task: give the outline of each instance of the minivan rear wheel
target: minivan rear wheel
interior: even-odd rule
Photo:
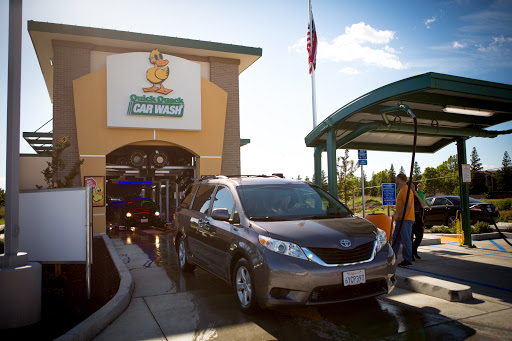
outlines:
[[[187,255],[186,246],[185,240],[183,236],[180,236],[178,244],[178,258],[181,271],[186,272],[190,272],[194,270],[195,266],[195,265],[189,263],[187,259]]]
[[[236,264],[233,271],[234,285],[238,299],[240,308],[243,312],[248,313],[252,313],[256,311],[258,307],[257,302],[255,295],[255,290],[253,278],[252,269],[248,262],[245,258],[241,258]]]

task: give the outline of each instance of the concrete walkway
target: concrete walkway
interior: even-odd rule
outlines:
[[[399,302],[422,309],[426,307],[435,307],[440,310],[449,323],[466,324],[476,331],[476,337],[481,336],[492,339],[512,339],[512,327],[509,322],[512,311],[512,253],[484,248],[469,249],[452,243],[440,244],[436,236],[427,234],[419,252],[422,259],[415,262],[411,268],[397,270],[397,278],[402,282],[389,296],[380,296],[385,300]],[[126,243],[119,239],[112,239],[112,244],[119,256],[130,272],[135,286],[130,304],[123,313],[93,339],[98,340],[209,340],[219,337],[216,329],[201,320],[193,303],[194,299],[189,293],[178,290],[180,283],[174,282],[164,268],[152,263],[156,259],[136,245]],[[450,302],[453,290],[463,290],[469,287],[471,296],[463,298],[463,303]],[[172,252],[171,236],[159,235],[158,243],[167,243],[167,252]],[[241,328],[254,328],[249,324],[241,324],[239,332],[245,335],[251,335],[250,331]],[[232,295],[226,285],[226,293],[222,296],[229,300]],[[170,318],[174,312],[179,314],[179,318]],[[230,303],[218,302],[218,307]],[[444,292],[445,297],[440,297],[438,292]],[[78,336],[73,339],[89,339]],[[410,288],[413,292],[402,289]],[[268,338],[273,339],[269,333]]]

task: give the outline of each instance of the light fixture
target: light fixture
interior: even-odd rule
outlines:
[[[453,106],[448,105],[443,108],[443,111],[449,113],[460,114],[476,116],[482,116],[487,117],[491,116],[495,113],[494,112],[486,110],[482,110],[473,108],[469,108]]]
[[[49,59],[50,61],[50,65],[53,66],[54,59],[52,58],[54,57],[50,57]]]

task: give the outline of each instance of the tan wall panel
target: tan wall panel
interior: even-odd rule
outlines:
[[[202,131],[182,131],[143,129],[107,128],[107,121],[106,70],[103,69],[74,80],[74,94],[79,153],[82,157],[86,155],[105,155],[118,148],[126,145],[143,141],[161,141],[165,144],[171,144],[181,146],[197,156],[222,156],[227,102],[227,93],[214,84],[204,79],[201,80]]]
[[[198,173],[199,176],[204,175],[216,175],[220,174],[222,162],[222,158],[202,158],[198,160],[197,165],[199,170]]]
[[[37,189],[35,185],[43,186],[43,189],[47,187],[42,171],[47,167],[47,162],[51,162],[51,157],[32,156],[26,155],[21,155],[20,158],[19,190],[33,190]]]
[[[94,234],[101,233],[106,233],[106,207],[94,207],[93,210],[93,232]]]

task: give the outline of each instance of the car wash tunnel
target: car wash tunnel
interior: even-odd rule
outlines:
[[[106,156],[106,191],[107,205],[106,218],[108,226],[123,226],[135,224],[145,224],[162,225],[170,222],[174,211],[188,184],[196,177],[195,158],[191,153],[179,147],[161,146],[125,146],[114,151]],[[151,220],[155,213],[146,212],[136,221],[127,219],[126,214],[132,214],[127,206],[132,203],[133,199],[147,199],[147,205],[154,207],[159,219]]]
[[[340,108],[315,127],[305,138],[306,146],[315,148],[314,158],[315,174],[321,174],[323,151],[327,152],[328,184],[329,192],[337,197],[336,149],[353,149],[413,153],[433,153],[452,143],[456,142],[461,204],[461,217],[465,238],[465,244],[471,247],[471,234],[469,210],[469,192],[467,183],[463,182],[462,165],[467,163],[466,140],[470,138],[493,138],[497,136],[512,133],[512,130],[499,131],[491,130],[493,126],[512,120],[512,85],[490,82],[436,73],[426,73],[389,84],[366,94]],[[320,176],[315,176],[315,182],[320,186]]]

